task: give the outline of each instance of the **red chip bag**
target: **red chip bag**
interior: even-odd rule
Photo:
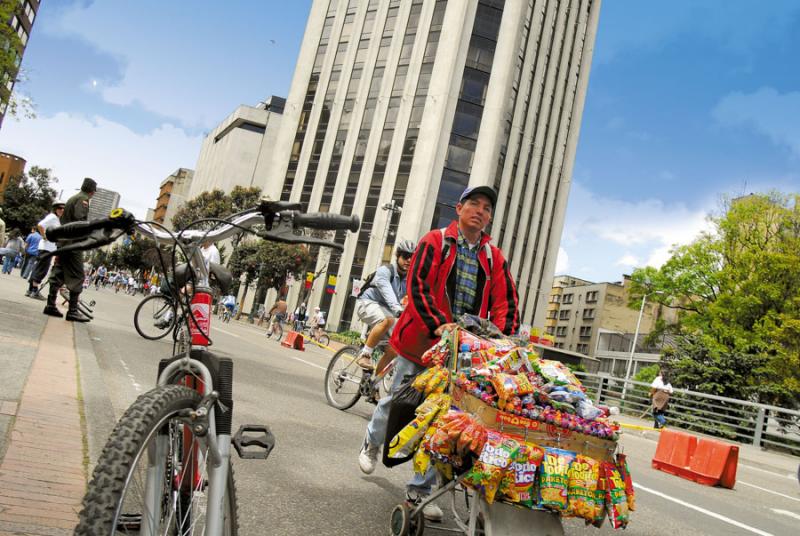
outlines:
[[[626,458],[626,455],[619,453],[616,455],[617,467],[624,481],[627,503],[629,511],[635,511],[635,492],[632,480]]]
[[[629,518],[629,514],[625,489],[625,484],[615,464],[608,462],[603,462],[605,473],[606,511],[614,529],[623,528],[628,524]]]

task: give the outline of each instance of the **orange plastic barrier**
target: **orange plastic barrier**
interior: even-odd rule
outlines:
[[[689,466],[690,479],[704,485],[713,486],[720,486],[732,489],[735,484],[738,461],[739,447],[711,439],[701,438],[694,455]]]
[[[666,429],[662,429],[655,456],[651,462],[653,468],[705,485],[713,486],[717,485],[732,489],[735,483],[738,460],[738,447],[733,445],[710,439],[696,437],[682,432]]]
[[[685,433],[669,429],[662,429],[661,432],[655,456],[652,460],[652,467],[665,472],[679,476],[683,476],[682,473],[689,465],[697,445],[697,437]]]
[[[298,332],[294,331],[289,331],[281,345],[288,348],[293,348],[299,350],[304,351],[304,340],[302,334]]]

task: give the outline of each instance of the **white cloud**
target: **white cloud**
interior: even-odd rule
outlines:
[[[561,247],[559,247],[558,254],[556,262],[555,270],[555,274],[562,274],[569,270],[569,257],[566,251]]]
[[[615,266],[619,266],[623,267],[632,268],[640,265],[639,259],[634,255],[629,253],[624,255],[615,262]]]
[[[755,92],[750,94],[735,92],[723,97],[712,112],[715,119],[723,125],[750,125],[757,131],[767,136],[777,145],[787,146],[796,156],[800,156],[800,126],[797,113],[786,113],[790,110],[800,110],[800,92],[789,92],[782,94],[772,88],[762,88]]]
[[[89,176],[95,178],[99,186],[121,193],[121,206],[144,218],[147,208],[154,208],[160,182],[179,167],[193,168],[197,160],[202,138],[189,136],[181,129],[167,123],[150,132],[140,135],[122,125],[98,116],[89,118],[60,113],[50,117],[41,117],[34,120],[6,121],[0,133],[0,145],[6,150],[27,159],[28,164],[51,168],[59,181],[55,189],[64,191],[64,197],[71,195],[80,185],[83,178]]]
[[[697,208],[691,209],[682,203],[667,203],[654,199],[648,199],[636,202],[624,201],[591,192],[573,181],[561,247],[574,268],[570,275],[596,281],[618,281],[623,273],[629,273],[634,268],[647,265],[658,267],[669,258],[669,250],[674,244],[688,244],[703,230],[710,228],[705,216],[716,208],[717,200],[710,198]]]

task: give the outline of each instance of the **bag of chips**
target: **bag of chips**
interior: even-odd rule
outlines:
[[[493,503],[496,494],[500,486],[501,482],[513,459],[520,447],[519,443],[515,440],[498,432],[489,430],[487,434],[487,439],[479,457],[464,479],[464,483],[472,487],[483,494],[487,503]]]
[[[629,511],[635,511],[635,493],[632,480],[628,466],[625,454],[619,453],[616,456],[617,468],[624,481],[627,503]]]
[[[623,528],[628,524],[629,518],[629,514],[625,489],[625,483],[618,470],[615,464],[608,462],[604,462],[605,480],[605,499],[606,511],[614,529]]]
[[[575,452],[552,448],[546,448],[541,467],[539,494],[539,506],[560,512],[566,510],[568,506],[568,497],[567,492],[569,467],[576,456]]]
[[[535,505],[534,484],[537,471],[544,455],[544,450],[533,443],[523,443],[515,455],[510,468],[501,485],[501,492],[512,502],[519,503],[532,509]]]
[[[425,433],[432,422],[439,412],[450,406],[450,399],[449,395],[438,394],[429,396],[416,410],[416,417],[394,437],[390,444],[388,458],[406,458],[413,455]]]
[[[522,396],[533,392],[533,387],[527,377],[523,374],[513,374],[499,373],[492,377],[490,380],[496,391],[500,399],[506,400],[516,396]]]
[[[600,463],[598,469],[598,478],[597,487],[594,496],[595,509],[593,519],[591,524],[599,529],[604,523],[606,515],[605,505],[606,495],[606,485],[605,464]],[[588,519],[586,524],[589,524]]]
[[[596,509],[595,495],[597,490],[600,462],[584,455],[577,455],[575,459],[570,466],[569,472],[568,489],[569,512],[590,522],[594,520]]]

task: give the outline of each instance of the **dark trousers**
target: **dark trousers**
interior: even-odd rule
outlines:
[[[81,252],[68,252],[57,256],[55,263],[48,281],[51,286],[55,285],[58,288],[65,285],[72,295],[77,295],[82,293],[84,276],[82,254]]]
[[[52,257],[49,256],[43,259],[38,257],[37,259],[29,280],[31,287],[38,287],[45,278],[50,268]]]

